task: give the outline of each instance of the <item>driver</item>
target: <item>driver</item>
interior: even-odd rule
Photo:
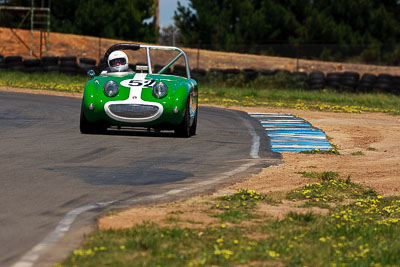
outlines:
[[[115,72],[122,72],[129,71],[129,66],[127,54],[122,51],[114,51],[109,55],[108,60],[108,68],[107,68],[100,74],[103,74]]]

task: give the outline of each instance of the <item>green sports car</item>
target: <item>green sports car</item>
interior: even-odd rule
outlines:
[[[107,65],[99,76],[95,76],[94,70],[87,73],[93,78],[86,83],[83,96],[80,119],[80,131],[85,134],[106,132],[108,127],[112,127],[120,129],[124,127],[143,127],[157,131],[166,130],[173,130],[176,136],[189,137],[196,134],[198,107],[198,89],[197,82],[191,78],[187,55],[180,49],[176,47],[131,44],[117,44],[110,47],[105,54],[103,62]],[[178,55],[156,73],[152,73],[151,50],[177,51]],[[136,65],[136,72],[129,69],[128,58],[122,50],[139,50],[146,49],[147,65]],[[182,77],[164,74],[181,56],[185,57],[186,77]]]

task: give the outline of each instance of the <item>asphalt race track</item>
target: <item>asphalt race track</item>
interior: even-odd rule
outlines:
[[[54,96],[4,92],[0,92],[0,262],[0,266],[12,266],[56,228],[62,218],[70,211],[86,205],[100,202],[115,201],[114,208],[129,203],[144,203],[147,196],[160,195],[183,188],[193,188],[177,194],[163,197],[156,201],[161,201],[211,190],[222,183],[229,183],[280,160],[279,154],[267,150],[268,144],[262,128],[256,120],[249,117],[246,113],[208,107],[200,107],[197,135],[187,139],[173,137],[172,133],[158,133],[142,131],[111,131],[104,135],[81,135],[79,129],[80,99]],[[100,208],[79,214],[67,234],[79,233],[79,229],[93,224],[95,217],[105,210]],[[249,131],[249,125],[254,128],[253,132],[260,137],[259,159],[251,159],[252,137]],[[208,185],[189,187],[207,179],[229,176],[227,173],[236,175]],[[242,171],[230,172],[250,162],[254,162]]]

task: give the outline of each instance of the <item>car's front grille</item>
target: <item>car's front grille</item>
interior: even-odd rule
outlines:
[[[154,115],[158,112],[159,108],[156,106],[149,105],[133,104],[112,104],[109,106],[109,110],[114,114],[121,117],[130,118],[145,118],[150,117]]]

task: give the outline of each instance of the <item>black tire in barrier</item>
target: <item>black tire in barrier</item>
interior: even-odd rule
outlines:
[[[338,72],[334,72],[332,73],[328,73],[326,76],[326,86],[327,88],[336,89],[340,89],[341,84],[340,82],[342,77],[342,73]]]
[[[341,80],[340,82],[343,89],[347,91],[354,92],[356,89],[358,85],[360,75],[356,72],[344,72],[342,75]]]
[[[41,60],[39,59],[24,59],[23,64],[24,62],[25,67],[34,67],[41,66]]]
[[[14,71],[23,71],[24,69],[24,65],[22,59],[22,57],[18,56],[9,56],[5,57],[4,61],[6,65],[7,69]]]
[[[177,64],[179,65],[174,65],[173,71],[172,74],[177,76],[186,77],[186,67],[183,65],[181,65]]]
[[[223,71],[220,69],[215,68],[211,68],[209,71],[210,76],[213,77],[222,77],[223,75]]]
[[[0,62],[0,71],[4,71],[7,70],[7,66],[6,66],[5,62],[1,61]]]
[[[362,82],[366,82],[373,83],[376,81],[377,77],[376,75],[368,73],[365,73],[362,77],[360,81]]]
[[[394,78],[392,75],[386,74],[379,74],[374,84],[374,89],[382,93],[391,93],[394,91],[393,86],[394,88],[393,82]]]
[[[43,69],[41,64],[41,60],[39,59],[24,59],[23,63],[25,67],[24,71],[26,72],[33,73],[39,72],[43,72]]]
[[[321,82],[310,81],[309,84],[309,88],[312,90],[319,90],[324,88],[325,86],[325,84]]]
[[[246,82],[248,82],[254,80],[258,77],[258,73],[259,74],[257,70],[248,68],[247,69],[243,69],[242,72],[245,78]]]
[[[295,72],[293,73],[296,79],[300,81],[306,81],[308,78],[308,74],[305,72]]]
[[[316,90],[323,89],[325,86],[325,76],[323,72],[318,71],[314,71],[309,74],[308,84],[310,89],[312,90]]]
[[[396,95],[400,95],[400,76],[394,76],[393,79],[393,93]]]
[[[258,73],[264,76],[268,76],[273,75],[276,73],[272,70],[268,69],[258,69],[258,71],[257,69]]]
[[[53,56],[45,56],[41,58],[42,64],[44,66],[58,66],[59,62],[59,57]]]
[[[21,62],[22,64],[22,57],[20,56],[6,56],[4,60],[6,64],[17,62]]]
[[[80,64],[95,65],[96,65],[96,60],[91,58],[80,58],[79,61]]]
[[[78,65],[76,59],[76,57],[72,56],[67,56],[65,57],[60,57],[59,70],[61,72],[67,74],[76,75],[79,71]]]
[[[195,68],[191,70],[191,74],[192,78],[195,78],[193,79],[198,80],[204,78],[206,75],[206,70],[204,69],[199,68]]]
[[[240,74],[240,70],[238,69],[230,68],[232,69],[223,69],[222,71],[224,79],[225,78],[232,78]]]
[[[75,62],[76,64],[77,60],[77,57],[73,56],[64,56],[59,58],[60,62],[60,64],[66,62]]]
[[[318,71],[314,71],[309,74],[309,78],[310,80],[315,79],[321,79],[325,80],[325,76],[323,72]]]
[[[357,91],[366,93],[367,92],[371,92],[373,88],[373,84],[374,84],[377,78],[376,75],[368,73],[365,73],[361,78],[359,82],[358,81]]]
[[[274,71],[274,75],[288,75],[293,74],[289,71],[284,69],[274,69],[276,70],[272,70]]]
[[[393,91],[393,85],[392,83],[382,82],[376,82],[374,85],[374,89],[381,93],[389,93]]]
[[[373,84],[369,82],[364,81],[360,81],[358,84],[357,89],[358,92],[367,93],[367,92],[371,92],[373,87]]]

